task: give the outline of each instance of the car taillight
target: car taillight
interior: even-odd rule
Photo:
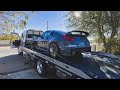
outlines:
[[[61,37],[69,41],[74,41],[74,39],[70,37],[66,36],[63,36]]]

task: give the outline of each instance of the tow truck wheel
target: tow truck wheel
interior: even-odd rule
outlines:
[[[47,71],[46,70],[46,65],[39,60],[37,62],[37,71],[40,76],[46,76]]]
[[[23,55],[23,53],[24,52],[20,51],[20,47],[18,47],[18,51],[17,49],[18,53],[18,55]]]

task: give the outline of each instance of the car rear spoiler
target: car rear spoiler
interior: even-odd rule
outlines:
[[[65,35],[70,36],[85,36],[86,37],[90,34],[84,31],[71,31],[69,32]]]

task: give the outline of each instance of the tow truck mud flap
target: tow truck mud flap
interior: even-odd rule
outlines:
[[[29,53],[34,53],[37,56],[47,61],[52,63],[52,64],[55,64],[55,66],[58,66],[54,68],[57,68],[57,69],[59,68],[59,69],[61,68],[65,70],[64,72],[66,72],[67,71],[67,75],[68,73],[70,74],[73,73],[75,75],[79,76],[80,77],[84,79],[91,79],[89,76],[83,72],[82,70],[78,69],[68,64],[66,64],[58,60],[57,60],[50,57],[46,56],[47,55],[42,54],[35,51],[26,48],[28,48],[22,47],[23,50]],[[69,73],[70,71],[71,73]],[[60,68],[59,67],[60,67]]]

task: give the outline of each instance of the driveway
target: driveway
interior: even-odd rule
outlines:
[[[4,75],[0,75],[0,79],[46,79],[44,78],[39,76],[35,69],[36,68],[31,68],[33,69],[29,69],[16,72]]]

